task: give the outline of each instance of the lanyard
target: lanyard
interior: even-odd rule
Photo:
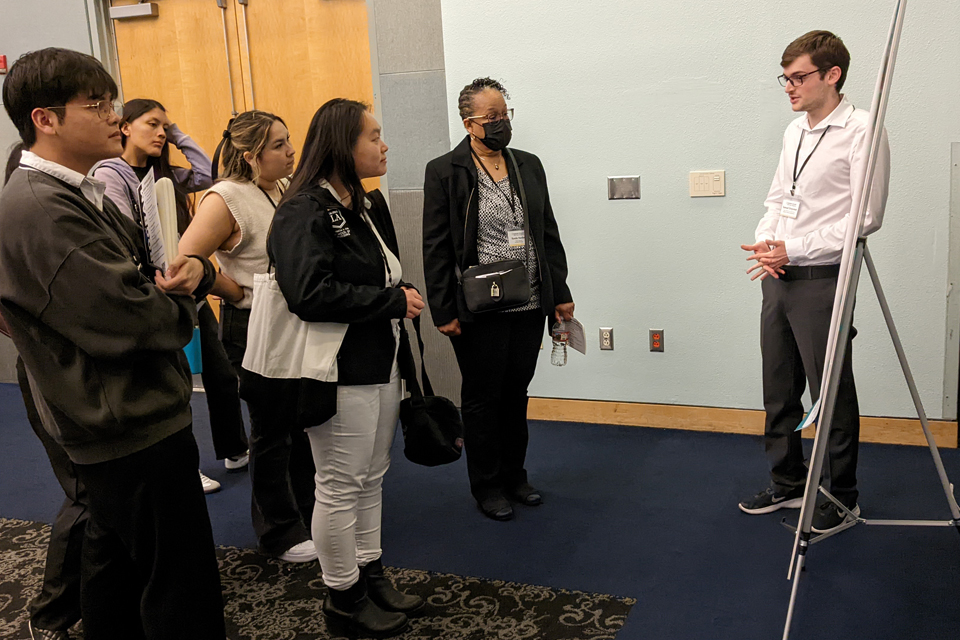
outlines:
[[[272,206],[275,211],[278,207],[278,203],[273,201],[272,197],[258,184],[258,188],[264,195],[268,200]],[[278,184],[278,188],[282,197],[284,193],[284,189]]]
[[[800,152],[806,131],[804,130],[801,131],[801,136],[796,153],[793,174],[793,181],[790,193],[792,197],[795,193],[797,180],[799,179],[808,162],[819,146],[826,134],[830,130],[829,124],[821,135],[813,149],[807,157],[803,164],[798,167]]]
[[[516,205],[514,201],[515,196],[512,182],[510,182],[510,194],[509,196],[504,192],[493,178],[489,171],[471,146],[471,152],[476,157],[477,162],[486,174],[495,188],[503,197],[507,201],[513,215],[513,219],[515,224],[519,223],[517,219]]]

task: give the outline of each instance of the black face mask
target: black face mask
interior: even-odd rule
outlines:
[[[506,119],[502,119],[495,122],[487,122],[482,125],[485,133],[485,137],[479,140],[485,146],[492,151],[500,151],[508,145],[512,137],[512,127],[510,121]]]

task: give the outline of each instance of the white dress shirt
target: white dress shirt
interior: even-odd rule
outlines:
[[[755,232],[756,240],[783,240],[790,265],[804,266],[836,264],[840,262],[847,223],[854,207],[853,195],[866,170],[868,152],[869,112],[854,107],[846,98],[841,96],[841,102],[831,114],[811,129],[806,113],[790,123],[785,131],[780,161],[765,203],[767,210]],[[863,231],[864,237],[880,228],[888,193],[890,159],[887,135],[883,130]],[[783,214],[790,212],[789,208],[781,209],[785,199],[801,201],[795,218]],[[801,172],[796,184],[796,196],[791,196],[795,172]]]
[[[65,182],[69,185],[80,189],[83,196],[99,210],[103,211],[103,200],[106,186],[104,182],[82,174],[57,163],[44,159],[29,151],[23,150],[20,161],[21,166],[40,171]]]

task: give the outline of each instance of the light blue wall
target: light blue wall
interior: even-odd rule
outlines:
[[[780,53],[790,40],[814,28],[831,29],[843,38],[854,57],[845,91],[857,106],[869,108],[894,0],[829,1],[703,0],[693,3],[553,0],[442,0],[444,51],[452,144],[464,134],[452,110],[461,87],[477,75],[501,78],[513,97],[515,146],[538,153],[544,163],[571,270],[570,283],[589,342],[588,357],[572,354],[567,368],[551,367],[545,349],[530,393],[539,396],[750,408],[761,408],[759,336],[760,288],[745,276],[746,261],[738,245],[751,242],[778,156],[784,127],[794,116],[778,82]],[[960,141],[960,86],[955,79],[960,68],[960,2],[910,2],[887,120],[892,152],[891,194],[883,227],[870,243],[929,415],[942,414],[951,141]],[[856,313],[855,368],[863,413],[872,415],[912,416],[912,406],[870,284],[864,277]],[[726,169],[726,198],[688,198],[689,170]],[[613,202],[606,200],[606,175],[642,175],[642,200]],[[598,352],[598,326],[614,326],[616,351]],[[648,352],[647,330],[665,329],[665,354]]]
[[[91,34],[88,22],[86,0],[0,0],[0,55],[6,55],[9,68],[23,53],[51,46],[63,47],[92,54]],[[5,161],[7,149],[20,138],[4,110],[0,110],[0,153]],[[1,83],[4,76],[0,76]]]
[[[0,55],[6,55],[9,68],[23,53],[51,46],[65,47],[88,53],[92,52],[91,38],[85,0],[0,0]],[[16,353],[11,340],[0,335],[0,382],[16,382],[16,376],[14,368]],[[4,110],[0,108],[0,166],[5,165],[8,150],[20,137]],[[0,83],[7,76],[0,75]]]

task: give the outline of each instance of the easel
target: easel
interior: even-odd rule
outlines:
[[[904,18],[907,0],[897,0],[892,23],[880,69],[870,117],[871,141],[864,181],[854,193],[853,201],[856,205],[846,231],[820,393],[821,410],[788,574],[793,583],[782,640],[788,640],[807,551],[811,545],[858,524],[876,525],[952,527],[960,534],[960,510],[936,444],[928,425],[927,417],[865,239],[860,237],[870,196],[870,187],[875,170],[888,100]],[[854,514],[819,485],[831,427],[842,365],[848,340],[860,273],[865,261],[911,395],[952,515],[952,520],[867,520]],[[818,489],[846,515],[844,523],[825,534],[811,538],[813,514],[816,508]]]

